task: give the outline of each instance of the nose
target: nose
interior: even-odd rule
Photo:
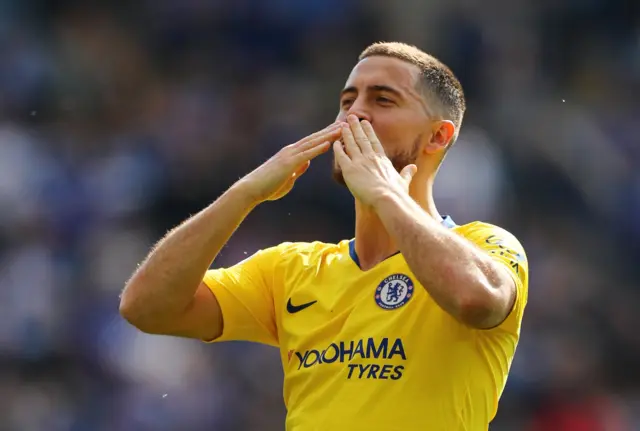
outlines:
[[[338,121],[345,121],[349,115],[355,115],[360,121],[365,120],[370,121],[368,122],[373,123],[373,119],[371,114],[369,110],[365,105],[365,101],[360,98],[355,100],[348,110],[343,110],[338,117]]]
[[[361,106],[357,106],[354,104],[349,110],[346,114],[346,116],[351,115],[355,115],[359,120],[360,121],[366,120],[372,123],[372,117],[369,111],[365,109],[365,108]]]

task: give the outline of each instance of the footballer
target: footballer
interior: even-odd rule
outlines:
[[[485,431],[495,416],[517,346],[528,293],[528,263],[522,246],[514,236],[500,227],[480,221],[459,225],[449,216],[439,213],[433,198],[433,182],[447,152],[457,139],[466,107],[462,86],[447,66],[416,47],[394,42],[373,44],[363,51],[340,94],[337,122],[287,147],[233,185],[212,204],[171,231],[152,250],[127,283],[120,302],[120,313],[142,332],[195,338],[206,342],[244,340],[278,347],[284,371],[284,400],[287,410],[287,431],[392,431]],[[336,243],[284,243],[266,248],[231,267],[210,269],[213,260],[245,218],[257,205],[284,197],[316,156],[332,151],[334,178],[350,190],[355,202],[355,237]]]

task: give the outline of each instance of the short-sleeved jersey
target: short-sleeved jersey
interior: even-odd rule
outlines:
[[[399,252],[366,271],[360,270],[352,239],[337,243],[286,243],[260,251],[233,267],[208,271],[204,280],[217,298],[222,311],[224,326],[222,335],[215,341],[244,340],[269,344],[279,348],[284,371],[284,399],[288,412],[286,424],[287,431],[371,431],[382,430],[479,431],[487,429],[496,412],[520,335],[521,322],[527,300],[528,266],[523,248],[513,235],[498,227],[480,222],[457,226],[448,219],[451,229],[485,251],[511,274],[517,290],[515,303],[509,315],[498,327],[485,330],[473,329],[456,320],[438,306],[419,282]]]

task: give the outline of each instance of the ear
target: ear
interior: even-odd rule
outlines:
[[[429,154],[433,154],[445,149],[449,145],[455,134],[456,128],[453,122],[449,120],[438,120],[433,123],[431,137],[424,150]]]

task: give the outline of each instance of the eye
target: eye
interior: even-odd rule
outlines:
[[[349,106],[353,103],[353,100],[351,99],[343,99],[340,104],[342,108],[345,108]]]
[[[382,105],[390,105],[394,104],[394,101],[388,98],[382,96],[378,96],[376,99],[377,102]]]

